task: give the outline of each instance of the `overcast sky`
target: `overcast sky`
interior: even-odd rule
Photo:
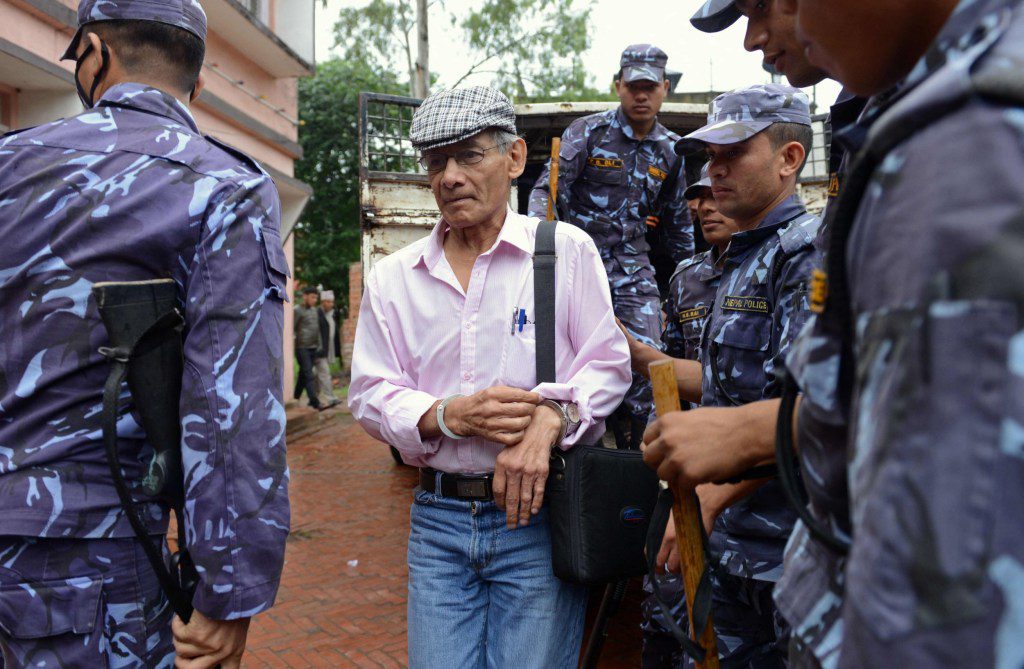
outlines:
[[[742,47],[744,20],[740,21],[724,32],[707,35],[693,28],[687,21],[704,0],[596,0],[592,14],[591,35],[592,48],[583,58],[598,88],[609,85],[611,76],[618,68],[619,55],[626,45],[645,42],[657,45],[669,55],[668,68],[684,72],[677,91],[725,90],[771,80],[761,67],[760,54],[747,53]],[[439,77],[441,86],[452,84],[466,70],[466,56],[461,44],[461,33],[436,15],[430,26],[430,67]],[[366,5],[367,0],[329,0],[326,9],[317,1],[317,59],[329,58],[334,40],[332,30],[339,7]],[[836,97],[840,86],[828,80],[817,87],[818,113],[824,113]],[[473,0],[446,0],[446,8],[458,17],[466,14]],[[489,83],[486,77],[471,83]]]

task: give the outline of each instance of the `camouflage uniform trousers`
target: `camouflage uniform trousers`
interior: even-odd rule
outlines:
[[[133,538],[99,539],[50,539],[27,537],[0,536],[0,666],[6,669],[71,667],[92,669],[109,668],[173,668],[175,658],[171,630],[173,612],[138,541]]]
[[[786,669],[790,638],[789,627],[777,611],[772,599],[773,582],[740,577],[722,572],[712,572],[712,619],[717,639],[721,668],[726,669]],[[693,669],[695,665],[668,631],[663,621],[663,613],[653,597],[647,597],[644,603],[644,629],[642,663],[644,669],[676,668]],[[678,576],[667,575],[658,577],[676,620],[682,629],[689,630],[682,580]]]
[[[661,333],[663,328],[660,297],[653,269],[645,256],[626,267],[617,259],[605,260],[605,269],[608,274],[614,313],[632,335],[643,343],[662,350]],[[622,405],[634,419],[646,422],[653,405],[652,387],[649,380],[633,371],[631,385],[625,396]]]

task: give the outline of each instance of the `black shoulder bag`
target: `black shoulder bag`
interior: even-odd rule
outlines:
[[[553,570],[556,576],[564,581],[586,585],[614,581],[647,573],[644,544],[659,490],[657,475],[643,463],[641,452],[612,449],[588,445],[578,445],[567,451],[557,449],[553,452],[546,490],[551,526]],[[534,258],[534,280],[537,383],[555,382],[555,265],[555,222],[541,222],[538,228]]]

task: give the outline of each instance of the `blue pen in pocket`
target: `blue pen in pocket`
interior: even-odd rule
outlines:
[[[525,309],[520,309],[518,316],[518,330],[521,334],[526,323],[526,319],[527,315]]]

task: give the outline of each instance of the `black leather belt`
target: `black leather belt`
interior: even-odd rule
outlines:
[[[438,494],[444,497],[466,500],[484,501],[493,499],[492,488],[493,474],[470,475],[445,473],[441,472],[439,478],[436,470],[429,468],[420,468],[420,487],[427,492]],[[440,477],[440,487],[436,486]]]

